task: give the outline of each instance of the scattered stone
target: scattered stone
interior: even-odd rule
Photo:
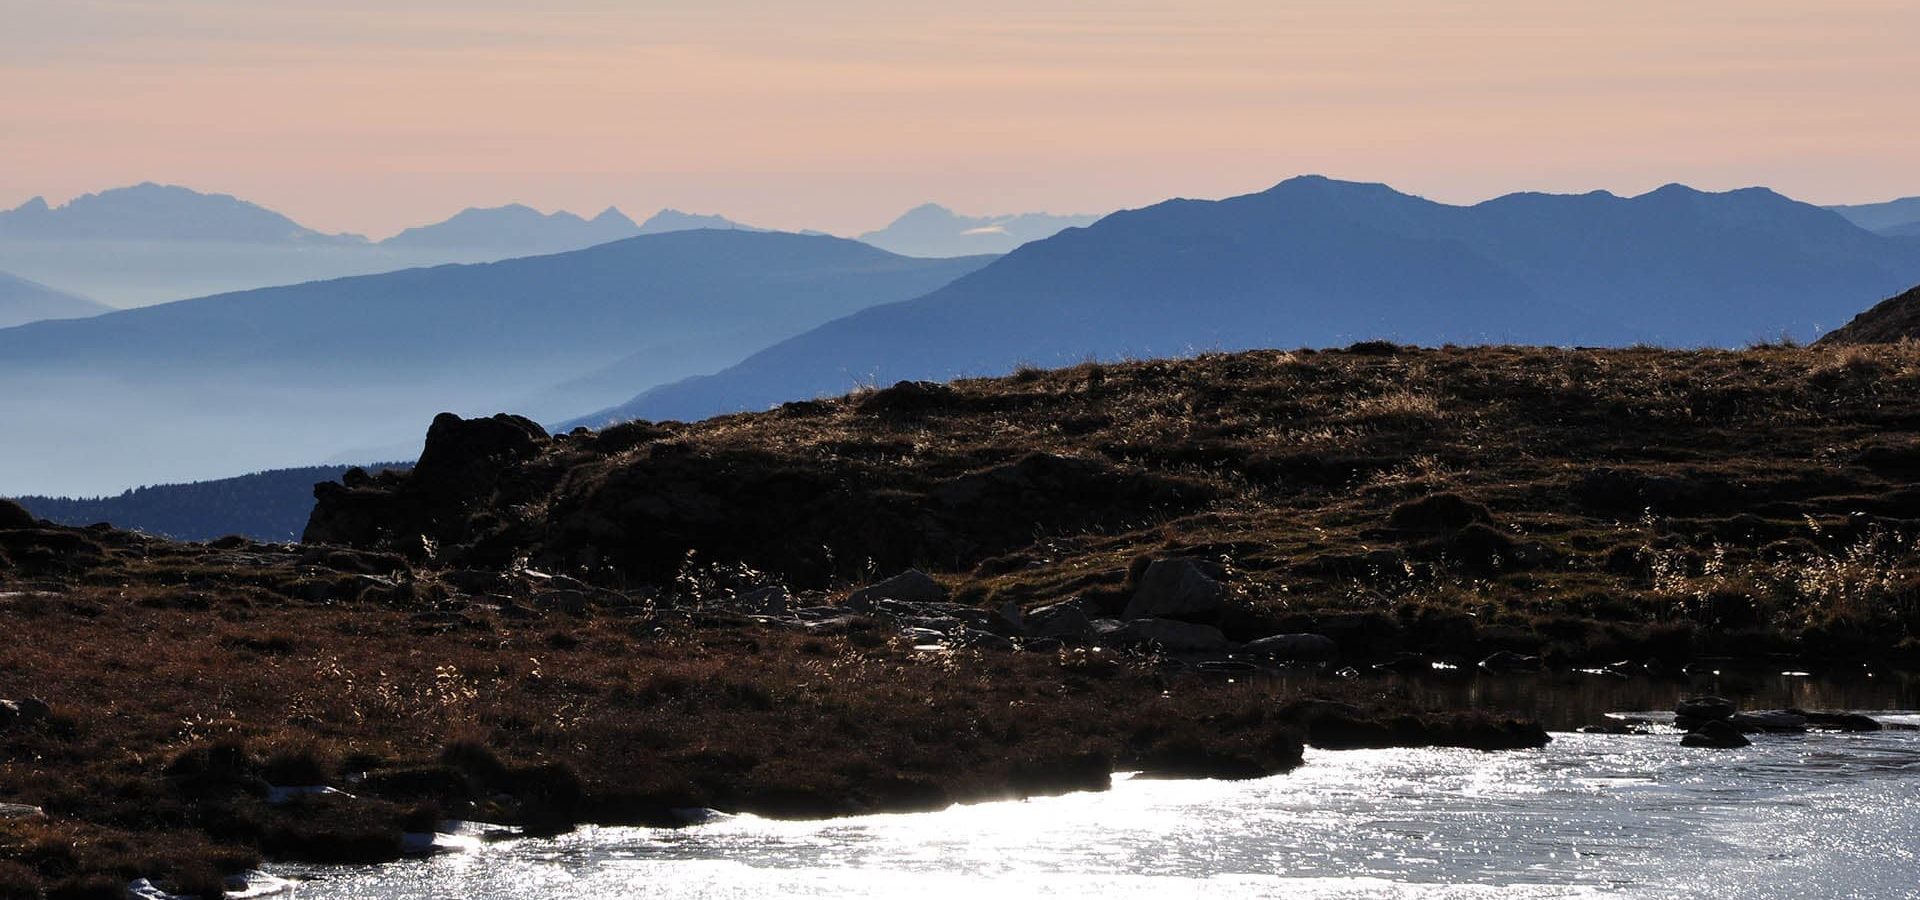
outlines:
[[[1038,608],[1028,612],[1025,616],[1026,631],[1032,637],[1058,639],[1064,641],[1085,641],[1091,636],[1093,629],[1092,620],[1078,603],[1066,602]]]
[[[1542,667],[1542,662],[1539,656],[1525,655],[1511,651],[1501,650],[1491,654],[1479,661],[1478,666],[1481,670],[1493,674],[1539,671]]]
[[[1799,733],[1805,731],[1808,721],[1806,717],[1789,710],[1766,710],[1736,713],[1728,721],[1743,733]]]
[[[1795,709],[1790,709],[1785,711],[1804,717],[1807,726],[1819,729],[1852,732],[1870,732],[1882,730],[1884,724],[1872,718],[1858,713],[1832,712],[1812,712]]]
[[[788,615],[792,599],[785,586],[773,585],[747,592],[734,598],[733,605],[737,611],[750,615],[779,616]]]
[[[47,718],[51,713],[49,706],[39,699],[29,698],[18,700],[0,700],[0,731],[29,727]]]
[[[1168,619],[1148,618],[1127,621],[1101,635],[1111,642],[1125,645],[1148,646],[1171,652],[1217,652],[1227,650],[1231,645],[1222,632],[1216,627]]]
[[[1124,617],[1130,620],[1192,616],[1216,612],[1225,605],[1226,592],[1222,584],[1203,569],[1198,561],[1188,558],[1174,558],[1151,562],[1141,576],[1133,596],[1125,610]]]
[[[1244,646],[1243,651],[1249,654],[1262,655],[1278,661],[1295,662],[1328,662],[1339,655],[1339,646],[1334,640],[1324,635],[1309,633],[1294,633],[1268,636],[1250,642]]]
[[[535,609],[575,616],[585,616],[591,611],[592,599],[588,594],[577,590],[552,590],[540,593],[533,598]]]
[[[851,593],[843,606],[858,611],[871,611],[879,600],[892,600],[908,603],[936,603],[945,601],[948,596],[946,588],[930,576],[917,569],[910,569],[897,575]]]
[[[1475,523],[1493,523],[1493,518],[1487,506],[1452,493],[1440,493],[1421,498],[1396,507],[1389,516],[1389,523],[1393,528],[1410,531],[1453,531]]]
[[[1712,719],[1703,722],[1683,736],[1681,740],[1682,746],[1715,749],[1735,749],[1750,746],[1751,742],[1729,719]]]
[[[1724,698],[1713,696],[1695,696],[1680,700],[1675,707],[1676,725],[1685,730],[1691,731],[1705,722],[1730,719],[1737,710],[1733,702]]]

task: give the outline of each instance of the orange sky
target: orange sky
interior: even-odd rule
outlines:
[[[720,212],[754,224],[851,232],[876,227],[911,204],[934,199],[967,211],[1095,212],[1167,198],[1242,193],[1306,171],[1383,182],[1442,200],[1469,201],[1517,189],[1641,191],[1674,180],[1714,189],[1762,183],[1814,202],[1860,202],[1920,193],[1920,4],[1911,0],[1631,0],[1609,3],[1407,0],[938,0],[546,0],[332,0],[0,0],[0,207],[150,179],[241,195],[323,229],[382,235],[471,206],[513,202],[592,213],[611,202],[639,216],[662,206]]]

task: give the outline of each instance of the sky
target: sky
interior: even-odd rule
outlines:
[[[1618,0],[1614,2],[1387,0],[785,0],[0,0],[0,207],[149,180],[244,196],[320,229],[382,236],[471,207],[517,202],[590,214],[612,204],[639,215],[670,206],[775,227],[857,233],[929,199],[969,212],[1101,212],[1169,198],[1243,194],[1305,172],[1386,183],[1442,201],[1469,202],[1516,190],[1640,192],[1675,180],[1712,190],[1763,184],[1814,203],[1866,202],[1920,194],[1919,2],[1911,0]]]

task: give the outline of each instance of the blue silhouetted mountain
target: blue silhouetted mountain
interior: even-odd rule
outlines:
[[[505,256],[525,256],[574,250],[641,235],[705,229],[754,230],[717,215],[696,215],[669,209],[661,211],[639,225],[615,208],[610,207],[589,221],[566,211],[544,214],[522,204],[482,209],[470,208],[440,223],[412,228],[381,242],[382,247],[405,249],[479,250],[497,252]]]
[[[702,229],[761,231],[767,230],[741,224],[720,215],[695,214],[669,208],[661,210],[638,226],[637,233],[642,234],[653,234]],[[816,234],[819,232],[802,232]]]
[[[973,217],[960,215],[940,205],[927,203],[908,211],[885,228],[860,235],[859,240],[901,255],[924,257],[950,257],[983,254],[1004,254],[1023,244],[1051,236],[1067,228],[1089,225],[1100,217],[1089,215],[1060,216],[1043,213]]]
[[[760,348],[860,308],[920,296],[987,262],[903,258],[851,240],[766,232],[698,230],[637,237],[567,253],[472,265],[451,265],[221,295],[112,313],[85,320],[40,323],[0,331],[0,421],[9,422],[9,440],[0,443],[0,492],[73,495],[318,462],[350,449],[417,441],[422,425],[443,409],[470,414],[510,410],[550,421],[612,404],[645,386],[723,367]],[[610,367],[623,373],[617,386],[561,386]]]
[[[36,516],[76,528],[105,521],[121,528],[184,541],[206,541],[229,535],[240,535],[262,541],[297,542],[314,506],[314,485],[319,482],[340,480],[349,466],[320,466],[268,471],[210,481],[138,487],[113,496],[86,498],[27,496],[12,498]],[[394,468],[407,469],[411,464],[384,464],[364,467],[371,472]]]
[[[1870,204],[1831,206],[1826,208],[1838,213],[1860,227],[1884,234],[1895,235],[1920,236],[1920,197],[1909,197],[1886,202]]]
[[[365,244],[365,239],[355,235],[327,235],[305,227],[279,213],[228,195],[200,193],[186,187],[147,183],[80,196],[57,208],[37,197],[10,211],[0,212],[0,238],[36,240],[208,241],[271,244]]]
[[[1256,347],[1332,346],[1373,338],[1425,344],[1464,343],[1739,345],[1785,334],[1811,338],[1883,297],[1920,281],[1920,244],[1874,235],[1832,213],[1759,188],[1711,195],[1676,185],[1639,196],[1516,194],[1472,206],[1443,205],[1374,185],[1306,177],[1289,180],[1266,192],[1217,201],[1175,200],[1113,216],[1024,246],[926,297],[862,311],[755,354],[727,371],[661,387],[583,421],[594,424],[626,418],[689,419],[847,391],[853,385],[1005,373],[1020,364],[1058,366],[1090,358],[1145,357]]]
[[[108,312],[113,308],[89,299],[54,289],[38,283],[0,272],[0,329],[42,320],[81,318]]]
[[[442,222],[411,228],[381,242],[385,247],[411,249],[429,248],[497,251],[513,255],[532,255],[573,250],[640,235],[640,227],[620,211],[611,207],[589,221],[565,210],[546,215],[526,205],[515,204],[490,208],[469,208]]]

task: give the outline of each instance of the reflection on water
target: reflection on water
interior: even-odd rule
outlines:
[[[321,876],[297,889],[300,900],[419,900],[462,897],[599,898],[644,896],[741,898],[902,896],[1455,898],[1512,897],[1920,897],[1920,731],[1757,737],[1753,747],[1735,751],[1685,750],[1673,737],[1561,734],[1544,750],[1492,754],[1452,749],[1309,752],[1307,765],[1288,775],[1248,782],[1122,780],[1112,792],[962,807],[940,812],[794,824],[731,816],[685,830],[587,829],[560,839],[511,841],[461,855],[362,870],[287,870]],[[1403,689],[1478,693],[1489,707],[1522,708],[1532,699],[1551,698],[1562,721],[1578,721],[1616,709],[1667,708],[1678,693],[1710,689],[1748,698],[1743,705],[1863,708],[1873,693],[1778,678],[1744,682],[1652,684],[1598,680],[1570,691],[1536,679],[1478,679],[1443,685],[1407,681]],[[1887,719],[1920,724],[1911,713]]]

